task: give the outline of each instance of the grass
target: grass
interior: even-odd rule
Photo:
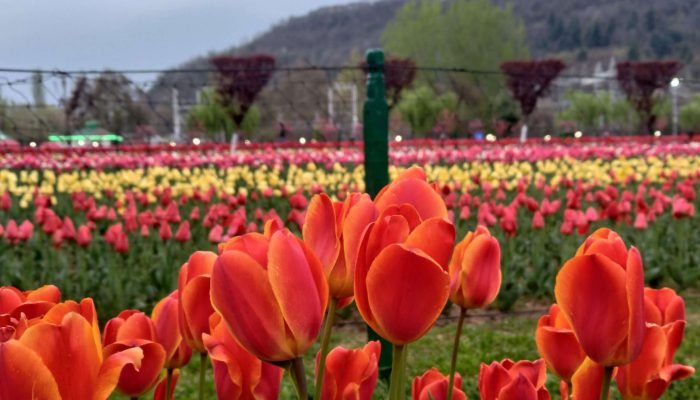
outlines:
[[[527,304],[528,309],[505,314],[479,313],[466,320],[461,340],[457,370],[463,377],[463,388],[470,399],[479,399],[477,384],[479,365],[504,358],[533,360],[539,358],[534,341],[534,333],[538,317],[546,311],[546,304]],[[450,317],[442,318],[426,336],[408,347],[408,377],[414,377],[420,375],[433,366],[445,373],[449,370],[450,354],[456,326],[455,309]],[[687,327],[684,341],[676,356],[675,362],[698,367],[700,359],[700,291],[684,292],[687,310]],[[366,343],[366,332],[357,315],[353,312],[350,317],[335,327],[333,333],[332,346],[359,347]],[[189,365],[183,370],[176,392],[176,399],[197,399],[199,358],[194,356]],[[700,379],[696,375],[687,380],[673,383],[665,394],[664,399],[688,399],[700,392]],[[296,399],[289,376],[285,375],[279,399]],[[319,348],[317,343],[305,359],[307,376],[310,387],[313,381],[313,366],[311,354],[315,354]],[[373,399],[386,399],[388,391],[386,384],[379,380]],[[553,398],[558,398],[558,382],[553,375],[548,374],[548,385]],[[210,364],[207,386],[207,400],[215,398]],[[410,382],[406,382],[406,397],[410,399]],[[615,393],[613,399],[620,399],[619,394]]]

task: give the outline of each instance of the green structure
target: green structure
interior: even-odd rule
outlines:
[[[384,54],[382,50],[372,49],[367,52],[368,75],[367,80],[367,97],[363,110],[363,118],[364,124],[363,131],[364,147],[365,189],[368,194],[374,198],[379,191],[389,182],[388,169],[388,108],[385,96],[384,65]],[[381,340],[382,349],[379,364],[380,376],[387,381],[391,375],[392,353],[392,347],[390,343],[381,338],[368,327],[368,340]]]
[[[48,140],[51,142],[62,142],[66,143],[79,142],[83,142],[87,143],[92,142],[101,142],[120,143],[124,140],[122,136],[107,131],[99,127],[97,121],[89,120],[85,122],[84,127],[71,133],[53,133],[48,136]]]

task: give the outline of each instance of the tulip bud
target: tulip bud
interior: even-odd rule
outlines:
[[[498,294],[501,283],[500,259],[501,255],[499,243],[489,232],[485,226],[479,226],[475,232],[469,232],[465,237],[456,247],[451,259],[449,268],[451,281],[450,285],[451,291],[450,299],[456,304],[465,309],[482,308],[492,303]]]

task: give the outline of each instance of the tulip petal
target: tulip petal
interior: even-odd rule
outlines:
[[[270,285],[282,313],[287,328],[296,339],[295,344],[306,344],[310,346],[319,333],[327,304],[328,294],[327,283],[323,274],[323,268],[316,257],[290,232],[285,230],[277,232],[273,235],[270,241],[268,259],[268,273]],[[295,349],[297,355],[304,353],[306,348]]]
[[[554,327],[549,315],[546,315],[540,318],[536,332],[536,343],[538,351],[542,356],[551,370],[564,381],[570,382],[573,375],[586,357],[573,331]]]
[[[117,335],[116,340],[119,341],[131,339],[136,339],[155,340],[155,331],[153,325],[153,323],[148,316],[141,312],[138,312],[127,318],[119,329]]]
[[[629,314],[626,293],[625,271],[610,259],[601,255],[593,254],[574,257],[565,264],[557,275],[555,287],[555,296],[560,308],[567,317],[583,349],[590,358],[604,365],[614,360],[616,350],[626,337],[629,329]]]
[[[600,399],[600,394],[606,369],[589,358],[586,358],[580,367],[572,377],[572,384],[573,388],[572,397],[577,400],[596,400]]]
[[[305,222],[302,231],[303,241],[307,243],[318,257],[328,276],[330,270],[335,264],[336,260],[340,253],[340,244],[336,224],[336,216],[333,203],[327,195],[323,193],[313,197],[307,209]]]
[[[187,328],[187,334],[183,335],[185,340],[192,349],[200,352],[204,351],[201,339],[201,333],[209,333],[209,317],[214,311],[210,301],[210,276],[206,275],[200,275],[189,281],[180,292],[180,299],[179,304],[183,311],[182,316],[184,320],[184,324]]]
[[[0,399],[27,400],[37,399],[42,400],[61,400],[57,384],[51,372],[44,364],[36,353],[16,340],[10,340],[0,344]]]
[[[108,398],[115,389],[119,380],[121,374],[125,367],[129,366],[133,368],[140,368],[142,359],[144,358],[144,353],[142,349],[138,347],[134,347],[112,354],[106,358],[99,371],[96,388],[92,400],[99,400]]]
[[[522,374],[518,374],[511,382],[501,389],[497,398],[499,400],[538,400],[538,394],[534,385]]]
[[[35,325],[27,329],[19,340],[22,344],[31,349],[40,357],[51,372],[55,379],[63,399],[90,399],[97,387],[99,370],[102,364],[101,344],[95,343],[91,324],[82,316],[74,312],[69,312],[63,319],[60,326],[45,322]]]
[[[220,254],[226,251],[237,250],[248,254],[256,260],[261,266],[266,267],[267,265],[267,256],[269,239],[264,235],[256,232],[252,232],[244,235],[234,237],[227,242],[219,245],[219,252]]]
[[[363,234],[368,225],[377,219],[377,212],[376,208],[370,199],[362,197],[349,211],[345,219],[342,227],[343,243],[343,248],[345,260],[345,264],[350,274],[354,274],[357,257]]]
[[[268,273],[257,261],[247,254],[236,250],[231,250],[221,254],[215,265],[212,273],[211,302],[216,310],[223,318],[240,344],[259,358],[270,361],[284,361],[296,357],[291,348],[286,344],[285,335],[285,323],[268,279]]]
[[[368,302],[376,321],[379,333],[383,333],[386,339],[395,344],[401,345],[415,341],[430,329],[444,307],[449,294],[449,277],[442,267],[420,250],[408,248],[400,244],[394,244],[385,248],[373,262],[367,277]]]
[[[645,328],[644,307],[644,275],[642,261],[640,253],[635,247],[631,247],[628,253],[626,268],[626,288],[629,319],[627,342],[626,357],[627,362],[634,360],[641,351],[644,339]]]
[[[166,393],[167,375],[162,378],[157,385],[154,391],[154,395],[153,400],[173,400],[177,383],[179,379],[180,373],[179,369],[173,369],[172,374],[169,393],[170,393],[170,398],[166,399]]]
[[[44,301],[42,302],[56,303],[60,302],[61,295],[60,291],[56,286],[52,285],[45,285],[26,294],[26,301],[31,302]]]
[[[136,339],[117,342],[107,346],[104,350],[108,361],[112,354],[119,353],[132,348],[141,348],[143,356],[138,370],[128,362],[123,368],[119,377],[117,386],[120,392],[130,397],[139,397],[148,391],[156,384],[164,365],[166,355],[162,346],[156,342],[140,339]]]
[[[447,271],[455,240],[455,230],[454,225],[447,220],[442,218],[431,218],[418,225],[409,235],[404,243],[406,246],[420,248]]]

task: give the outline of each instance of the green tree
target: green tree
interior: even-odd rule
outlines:
[[[219,99],[216,91],[209,89],[202,90],[201,103],[192,108],[187,117],[187,124],[189,129],[201,131],[214,139],[223,137],[225,141],[226,134],[234,132],[237,128],[243,132],[252,135],[259,129],[260,123],[260,111],[254,106],[249,109],[238,128],[232,119],[231,114]]]
[[[387,27],[382,36],[382,45],[392,55],[412,58],[418,66],[465,67],[476,70],[496,71],[502,62],[514,59],[527,58],[529,54],[522,20],[516,17],[511,6],[499,7],[488,0],[457,0],[446,3],[440,0],[416,0],[407,3],[399,10],[395,18]],[[490,100],[495,94],[504,90],[503,77],[498,74],[449,73],[437,76],[431,73],[419,74],[418,81],[432,86],[437,92],[448,88],[457,96],[458,108],[466,114],[471,113],[489,120]]]
[[[608,121],[611,111],[611,98],[606,94],[600,95],[577,91],[570,91],[565,94],[565,98],[568,104],[568,108],[558,114],[558,119],[562,120],[575,121],[581,129],[588,132],[592,132],[601,128],[604,123]]]
[[[690,102],[682,107],[679,114],[679,120],[681,128],[685,131],[694,132],[700,132],[700,95],[696,95]]]
[[[429,135],[432,129],[435,125],[441,112],[445,110],[449,112],[454,112],[457,107],[457,97],[454,93],[449,92],[439,95],[434,92],[430,87],[424,85],[415,89],[404,92],[398,108],[404,118],[412,128],[412,134],[422,136]]]

